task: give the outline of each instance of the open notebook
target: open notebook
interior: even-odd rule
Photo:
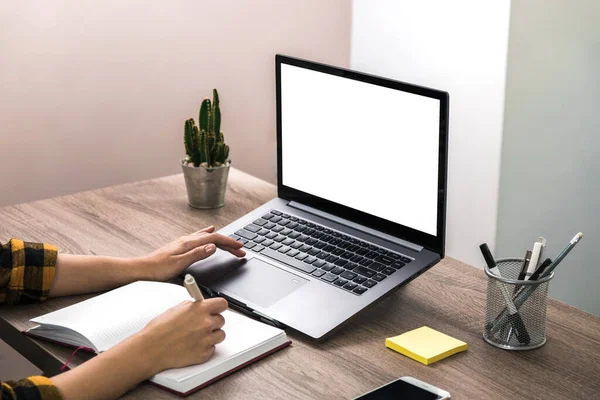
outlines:
[[[141,330],[151,319],[183,301],[191,298],[183,286],[167,283],[139,281],[31,320],[39,325],[26,331],[28,335],[54,341],[76,347],[84,346],[97,353],[108,350],[131,335]],[[182,368],[166,370],[149,379],[152,383],[184,396],[217,380],[290,344],[284,331],[228,310],[223,313],[226,322],[223,328],[226,334],[225,342],[217,345],[214,355],[206,363]]]

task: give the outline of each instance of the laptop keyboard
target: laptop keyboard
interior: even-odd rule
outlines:
[[[328,228],[276,210],[272,210],[230,236],[243,243],[246,249],[270,258],[310,275],[341,289],[357,295],[361,295],[413,260],[404,255],[396,253]]]

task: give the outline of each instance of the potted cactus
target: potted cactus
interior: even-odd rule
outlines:
[[[219,106],[219,98],[217,90],[213,88],[213,101],[205,97],[200,108],[198,126],[196,126],[194,119],[190,118],[185,121],[184,142],[187,155],[181,162],[187,190],[189,205],[195,208],[217,208],[223,206],[224,202],[229,170],[231,162],[228,158],[229,152],[229,146],[225,144],[223,134],[220,130],[221,120],[221,114]]]

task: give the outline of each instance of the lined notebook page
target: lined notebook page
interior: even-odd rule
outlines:
[[[31,320],[35,323],[56,325],[66,327],[82,334],[94,345],[98,352],[106,351],[128,337],[144,328],[150,320],[183,301],[191,298],[184,287],[173,284],[158,282],[138,281],[87,300]]]

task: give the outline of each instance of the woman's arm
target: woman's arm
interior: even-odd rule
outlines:
[[[53,377],[52,381],[65,400],[75,399],[100,400],[117,398],[136,385],[164,369],[181,367],[204,362],[214,353],[215,345],[225,340],[225,333],[221,330],[225,321],[221,313],[227,309],[227,302],[223,299],[217,298],[196,302],[186,301],[176,306],[152,320],[142,331],[125,340],[113,348],[76,367],[72,370]]]
[[[200,363],[206,361],[214,351],[214,345],[224,340],[224,332],[220,329],[225,321],[220,314],[228,307],[224,299],[210,299],[199,303],[185,302],[152,320],[145,329],[104,353],[70,371],[55,377],[51,381],[43,377],[33,377],[12,383],[4,382],[0,390],[0,398],[4,394],[10,398],[16,393],[13,389],[35,391],[43,398],[59,398],[58,389],[66,399],[77,398],[102,399],[115,398],[141,381],[164,369]],[[218,247],[242,258],[245,254],[240,242],[216,233],[212,226],[190,235],[181,237],[146,256],[135,258],[124,258],[59,254],[56,247],[45,244],[24,242],[14,238],[5,245],[0,243],[0,303],[11,303],[43,301],[48,297],[106,290],[142,279],[164,281],[177,276],[190,265],[213,254]]]
[[[183,272],[188,266],[213,254],[217,247],[230,252],[236,256],[243,257],[246,253],[241,249],[242,244],[229,237],[214,232],[214,227],[211,226],[188,236],[184,236],[166,245],[146,256],[135,258],[123,258],[100,256],[90,256],[63,254],[58,254],[55,276],[49,293],[52,297],[109,290],[139,280],[153,280],[164,281],[172,278]]]
[[[231,238],[214,232],[214,227],[212,226],[187,236],[183,236],[146,256],[134,258],[125,258],[60,254],[55,246],[39,243],[31,243],[13,239],[6,244],[0,244],[0,303],[17,304],[43,301],[49,296],[60,296],[108,290],[139,280],[152,280],[163,281],[168,280],[182,273],[188,266],[213,254],[218,247],[242,258],[245,254],[241,243]]]

